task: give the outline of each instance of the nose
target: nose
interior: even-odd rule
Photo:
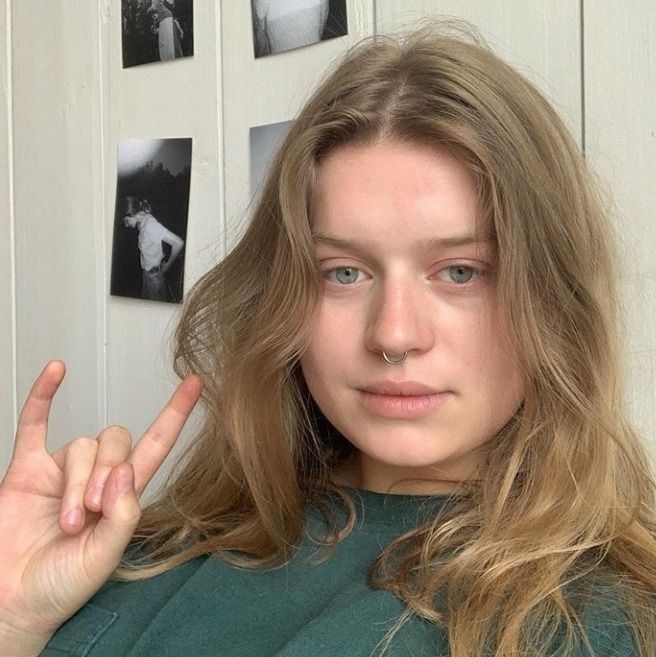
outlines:
[[[430,305],[416,282],[396,280],[385,283],[374,293],[369,307],[365,337],[367,349],[379,355],[384,352],[393,359],[407,352],[419,354],[430,350],[434,343],[432,324],[428,316]]]

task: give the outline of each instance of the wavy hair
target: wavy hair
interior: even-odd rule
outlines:
[[[565,647],[586,641],[583,617],[606,586],[616,598],[642,657],[656,655],[653,602],[656,589],[655,487],[644,448],[626,416],[622,394],[620,320],[613,232],[606,203],[578,148],[554,110],[534,86],[496,56],[471,29],[429,25],[405,34],[370,38],[351,49],[325,78],[299,114],[273,162],[249,226],[233,251],[194,286],[177,331],[176,372],[197,372],[204,380],[205,423],[158,499],[145,510],[135,537],[148,545],[150,563],[137,569],[120,569],[118,575],[130,579],[150,577],[201,554],[217,554],[231,563],[258,569],[286,562],[303,531],[306,503],[329,490],[339,494],[350,511],[349,521],[328,537],[334,546],[353,528],[355,510],[346,492],[331,480],[331,473],[351,449],[335,432],[321,430],[322,417],[309,398],[299,367],[321,294],[310,229],[319,166],[326,154],[339,146],[391,138],[449,149],[468,167],[477,181],[482,215],[493,230],[498,252],[496,304],[509,329],[526,384],[523,404],[508,424],[486,444],[485,466],[477,482],[462,482],[461,494],[448,515],[405,533],[382,552],[370,571],[371,585],[391,590],[406,602],[407,612],[388,638],[412,614],[446,627],[452,657],[546,655],[552,642],[562,634]]]

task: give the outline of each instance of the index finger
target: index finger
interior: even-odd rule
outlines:
[[[56,360],[48,362],[33,384],[20,413],[16,433],[13,454],[14,458],[38,451],[46,451],[46,445],[48,420],[53,398],[65,375],[65,364],[61,361]]]
[[[200,378],[196,375],[188,375],[178,386],[169,400],[160,413],[143,435],[132,451],[128,460],[133,464],[135,479],[135,492],[140,495],[163,462],[175,443],[181,432],[184,425],[200,397],[203,385]]]

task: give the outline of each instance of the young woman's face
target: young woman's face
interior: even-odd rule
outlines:
[[[136,214],[127,214],[123,219],[124,225],[127,227],[131,228],[135,228],[137,225],[137,219]]]
[[[476,229],[477,203],[475,184],[465,166],[446,151],[387,139],[378,143],[341,147],[329,154],[320,166],[318,195],[312,222],[317,261],[323,275],[323,298],[308,348],[301,360],[302,371],[313,398],[331,423],[357,448],[348,483],[372,490],[384,491],[404,479],[431,480],[402,484],[394,492],[439,492],[452,489],[455,482],[476,476],[481,446],[508,422],[523,400],[522,381],[494,303],[495,243],[469,243]],[[390,365],[383,359],[383,351],[393,360],[408,352],[402,364]]]

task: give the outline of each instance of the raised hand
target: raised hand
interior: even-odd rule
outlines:
[[[159,415],[133,449],[129,433],[121,427],[108,427],[95,439],[79,437],[51,455],[46,450],[47,424],[52,401],[65,373],[64,363],[52,360],[43,370],[33,385],[20,415],[12,460],[0,487],[0,649],[3,635],[43,637],[43,642],[99,589],[117,566],[140,518],[139,497],[172,448],[201,393],[202,385],[198,377],[191,375],[182,381]]]

